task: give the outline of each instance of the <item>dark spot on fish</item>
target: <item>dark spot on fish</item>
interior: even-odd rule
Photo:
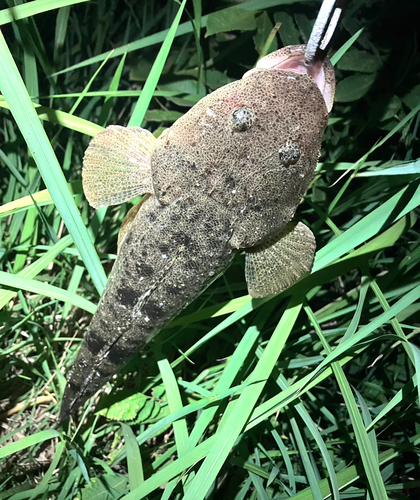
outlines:
[[[72,381],[68,381],[67,384],[66,389],[70,389],[72,392],[77,393],[80,391],[81,387],[81,385]]]
[[[114,345],[110,351],[109,352],[108,356],[108,360],[112,363],[118,366],[124,364],[132,354],[132,350],[131,352],[126,346],[120,346]]]
[[[133,236],[131,232],[128,232],[128,234],[126,234],[125,241],[125,245],[130,245],[132,240]]]
[[[204,223],[204,227],[205,231],[211,233],[211,232],[214,228],[214,222],[212,221],[208,221]]]
[[[97,367],[97,372],[99,372],[99,376],[96,372],[94,376],[96,378],[104,377],[108,377],[107,378],[111,375],[115,373],[115,367],[113,364],[109,363],[104,363],[98,366]],[[108,358],[109,356],[110,352],[109,354],[108,352]],[[94,379],[93,382],[95,383]]]
[[[236,183],[234,179],[230,176],[229,175],[226,179],[226,184],[228,188],[233,189],[235,187]]]
[[[119,300],[120,304],[126,306],[133,307],[136,303],[138,299],[138,295],[133,289],[129,288],[119,288],[118,290],[117,288],[117,293]]]
[[[186,208],[195,204],[195,199],[191,198],[184,198],[179,200],[179,204],[181,207]]]
[[[176,222],[180,220],[181,219],[181,215],[179,213],[171,212],[170,213],[170,217],[171,221]]]
[[[118,311],[115,303],[113,302],[108,302],[108,306],[109,310],[111,313],[112,317],[117,318],[120,311]],[[101,323],[102,324],[106,324],[103,320]]]
[[[154,268],[151,266],[141,261],[140,262],[136,262],[136,269],[140,277],[149,277],[153,276],[154,272]]]
[[[185,267],[188,269],[193,270],[197,270],[199,267],[198,263],[195,261],[191,259],[186,262],[185,263]]]
[[[195,162],[191,162],[193,163],[189,163],[189,165],[188,165],[191,170],[197,170],[197,168]],[[194,145],[196,144],[195,142]]]
[[[165,290],[168,295],[176,296],[181,294],[181,289],[174,285],[166,285]]]
[[[201,214],[197,211],[198,212],[194,212],[190,213],[189,218],[188,216],[188,221],[193,223],[194,222],[198,222],[200,220],[201,216]]]
[[[144,312],[145,315],[149,317],[150,320],[153,320],[157,318],[162,316],[165,312],[158,304],[152,301],[148,301],[142,308],[142,313]]]
[[[169,251],[169,246],[166,244],[162,244],[158,246],[159,250],[164,254],[167,254]]]
[[[106,343],[95,330],[89,330],[85,340],[86,344],[86,346],[91,353],[94,354],[99,353],[105,345]]]
[[[190,237],[188,236],[183,232],[179,232],[174,234],[173,239],[176,243],[178,245],[183,245],[188,246],[190,245],[192,241]]]

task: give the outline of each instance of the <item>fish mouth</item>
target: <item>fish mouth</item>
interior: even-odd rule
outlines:
[[[256,68],[245,73],[243,79],[259,69],[273,69],[289,71],[301,74],[306,74],[313,78],[322,94],[327,107],[328,112],[330,112],[333,104],[335,89],[335,79],[334,70],[328,58],[316,61],[310,65],[305,64],[305,55],[306,45],[296,45],[282,48],[264,57],[258,61]]]

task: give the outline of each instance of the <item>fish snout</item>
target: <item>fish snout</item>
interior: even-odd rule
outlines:
[[[297,73],[306,74],[314,79],[323,96],[328,112],[331,111],[334,99],[335,87],[335,78],[334,69],[328,57],[323,60],[316,60],[313,64],[307,65],[305,62],[305,55],[306,45],[289,46],[273,52],[259,60],[255,68],[245,73],[242,78],[248,77],[251,74],[261,69],[273,69]]]

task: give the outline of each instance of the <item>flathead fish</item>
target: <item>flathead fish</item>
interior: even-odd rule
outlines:
[[[96,208],[121,203],[144,194],[142,199],[127,215],[120,230],[118,255],[101,300],[69,376],[61,410],[61,419],[65,418],[85,400],[99,389],[139,350],[227,268],[238,251],[244,250],[246,257],[245,273],[249,294],[254,297],[261,297],[285,290],[311,269],[315,248],[315,240],[310,228],[292,219],[317,166],[322,137],[333,101],[335,86],[334,71],[328,59],[306,66],[304,62],[305,45],[286,47],[261,59],[255,68],[245,73],[242,79],[220,88],[204,98],[156,139],[150,132],[139,127],[110,126],[96,136],[90,144],[84,157],[83,184],[88,201]]]

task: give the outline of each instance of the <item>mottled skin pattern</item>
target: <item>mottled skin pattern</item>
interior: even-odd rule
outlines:
[[[165,208],[156,205],[155,199],[150,198],[142,205],[140,213],[122,245],[108,282],[99,308],[93,319],[70,376],[66,390],[71,402],[84,388],[86,398],[95,392],[145,344],[146,340],[155,334],[224,270],[230,263],[234,254],[229,244],[229,221],[221,205],[210,200],[204,212],[191,196],[186,195]],[[197,230],[191,232],[191,226]]]
[[[277,232],[291,220],[316,168],[322,135],[329,117],[323,98],[313,79],[303,74],[297,74],[270,69],[263,69],[254,72],[245,78],[220,88],[199,102],[164,133],[152,157],[152,174],[155,193],[162,204],[168,204],[187,191],[204,203],[210,198],[225,207],[233,234],[230,242],[233,248],[243,248],[257,245]],[[232,111],[245,104],[254,111],[255,119],[249,130],[241,132],[232,129]],[[298,142],[301,146],[301,155],[299,161],[293,165],[285,165],[280,162],[278,151],[290,141]]]
[[[328,112],[323,96],[314,80],[309,75],[269,68],[251,70],[243,79],[220,88],[200,101],[159,138],[152,156],[151,173],[154,193],[141,206],[121,245],[118,256],[101,301],[69,377],[60,417],[65,417],[96,391],[159,331],[228,267],[238,249],[253,247],[268,240],[282,229],[293,217],[306,188],[313,177],[319,154],[321,138],[327,122]],[[232,124],[232,113],[243,105],[255,115],[248,130],[240,130]],[[291,159],[290,151],[298,153],[298,158]]]

